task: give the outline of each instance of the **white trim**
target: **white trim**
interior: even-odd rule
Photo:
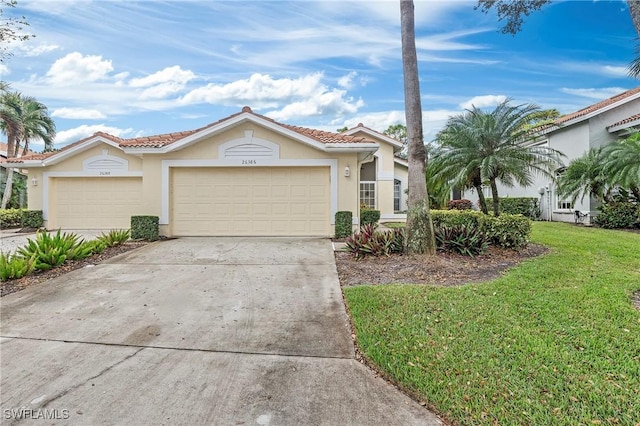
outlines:
[[[159,225],[169,225],[170,195],[170,168],[205,167],[213,168],[228,167],[316,167],[329,166],[330,170],[330,202],[331,206],[330,219],[330,224],[334,225],[335,219],[335,215],[338,210],[338,160],[334,159],[279,159],[257,160],[258,164],[242,164],[243,159],[222,159],[218,160],[162,160],[161,169],[161,212],[159,220]]]
[[[395,163],[408,168],[408,161],[394,156],[394,163]]]
[[[375,143],[325,143],[325,151],[328,152],[376,152],[379,148],[379,144]]]
[[[49,179],[61,177],[82,178],[90,177],[107,178],[132,177],[138,177],[142,178],[143,174],[142,171],[110,171],[108,175],[103,174],[105,171],[95,170],[94,171],[58,172],[42,172],[42,203],[43,219],[48,221],[49,201]]]
[[[269,151],[269,155],[250,153],[246,154],[244,158],[256,158],[261,160],[272,159],[280,159],[280,146],[277,144],[267,140],[259,138],[253,138],[253,130],[245,130],[245,134],[243,138],[234,139],[221,144],[218,149],[218,159],[229,159],[239,156],[235,155],[227,156],[227,151],[230,149],[242,146],[253,146],[265,148]]]
[[[60,162],[69,157],[76,155],[76,154],[91,148],[96,145],[102,144],[103,143],[108,145],[121,151],[123,150],[117,143],[105,138],[101,136],[96,136],[78,145],[68,149],[62,151],[42,160],[40,160],[43,167],[46,166],[53,165]]]
[[[403,147],[402,143],[388,136],[363,126],[358,126],[347,130],[341,133],[347,135],[352,135],[356,133],[361,132],[381,140],[389,144],[399,148]]]
[[[129,161],[121,157],[108,154],[108,150],[106,148],[101,155],[94,156],[83,160],[82,165],[83,171],[121,171],[128,170]]]

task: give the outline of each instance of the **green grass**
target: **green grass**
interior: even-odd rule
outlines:
[[[344,292],[362,352],[385,373],[406,389],[416,394],[450,422],[463,425],[495,424],[562,425],[613,424],[636,425],[640,420],[640,312],[634,309],[630,300],[632,293],[640,288],[640,234],[580,227],[566,224],[537,222],[533,228],[533,241],[551,247],[551,253],[523,263],[500,278],[489,283],[445,288],[409,285],[367,286],[345,288]]]
[[[385,227],[393,229],[394,228],[404,228],[406,227],[406,223],[402,222],[386,222],[381,225],[384,225]]]

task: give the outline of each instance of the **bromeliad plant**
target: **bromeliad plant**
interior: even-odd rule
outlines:
[[[379,256],[383,255],[388,256],[394,253],[402,253],[404,250],[404,241],[405,237],[404,228],[398,228],[388,231],[377,231],[377,224],[366,224],[361,227],[360,231],[347,238],[346,243],[345,251],[352,253],[358,259],[367,255]]]
[[[483,253],[488,248],[490,241],[489,237],[478,228],[465,225],[454,225],[450,226],[442,226],[436,227],[435,232],[436,242],[438,250],[456,253],[472,257]]]

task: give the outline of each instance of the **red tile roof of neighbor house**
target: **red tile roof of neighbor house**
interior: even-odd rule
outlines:
[[[640,120],[640,114],[636,114],[631,116],[608,126],[607,125],[607,129],[636,121]]]
[[[635,88],[634,88],[616,95],[612,97],[599,102],[594,104],[572,113],[559,117],[555,122],[561,124],[597,111],[603,108],[625,99],[640,92],[640,86]]]
[[[328,144],[341,143],[369,143],[374,142],[363,137],[355,137],[321,130],[289,125],[277,122],[270,118],[253,112],[250,107],[244,106],[242,111],[197,129],[170,133],[158,135],[147,136],[125,139],[102,132],[97,132],[90,136],[66,146],[59,151],[25,156],[18,159],[12,159],[12,162],[21,162],[25,160],[41,160],[49,157],[59,152],[68,150],[85,142],[96,137],[101,137],[116,143],[121,147],[134,148],[161,148],[171,144],[199,132],[218,125],[239,115],[245,113],[249,113],[289,130],[310,138],[322,143]]]
[[[1,142],[0,143],[0,163],[8,162],[7,161],[7,155],[8,147],[7,143]],[[35,155],[34,151],[29,150],[27,156]]]

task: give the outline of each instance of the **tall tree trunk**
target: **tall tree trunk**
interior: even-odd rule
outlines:
[[[488,214],[488,210],[485,197],[482,189],[482,185],[480,184],[476,186],[473,187],[475,188],[478,195],[480,209],[484,214]]]
[[[496,217],[500,215],[499,206],[499,199],[496,180],[495,178],[491,178],[490,180],[490,184],[492,192],[493,206],[493,210],[494,214]]]
[[[627,2],[632,20],[637,33],[640,39],[640,0],[628,0]]]
[[[400,0],[403,74],[404,80],[405,111],[407,130],[408,152],[408,210],[406,227],[407,239],[407,249],[410,253],[435,255],[435,240],[433,226],[431,218],[425,176],[427,156],[423,140],[422,114],[417,57],[415,42],[414,6],[413,0]]]
[[[7,174],[6,179],[6,184],[4,193],[0,204],[0,208],[5,209],[9,202],[11,198],[12,192],[13,177],[14,169],[12,168],[7,168],[6,171]]]

